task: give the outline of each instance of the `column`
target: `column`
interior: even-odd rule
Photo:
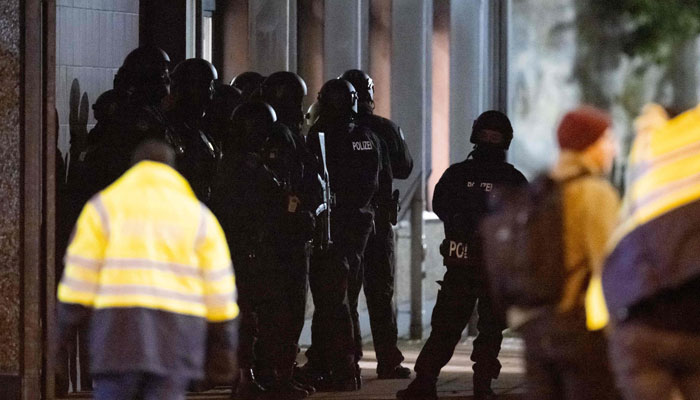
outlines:
[[[352,68],[367,70],[368,66],[369,28],[369,0],[325,0],[324,15],[325,24],[324,35],[324,80],[335,78],[345,71]]]
[[[458,162],[466,158],[472,147],[469,141],[473,120],[484,110],[485,89],[484,75],[485,67],[484,63],[486,50],[484,28],[484,14],[487,9],[486,0],[462,0],[458,1],[450,1],[450,163]]]
[[[251,70],[267,75],[280,70],[296,71],[297,67],[297,0],[249,0],[249,50]]]
[[[431,78],[432,0],[393,0],[392,7],[392,55],[391,88],[392,119],[403,128],[409,148],[413,156],[415,166],[411,176],[406,181],[397,181],[397,186],[405,199],[412,199],[411,290],[411,338],[420,338],[422,334],[422,319],[423,239],[423,223],[422,212],[425,208],[424,192],[425,168],[428,154],[427,150],[431,124],[430,114],[431,108]]]

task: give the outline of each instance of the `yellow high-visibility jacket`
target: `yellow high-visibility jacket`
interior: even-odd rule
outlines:
[[[216,329],[234,334],[231,322],[239,314],[235,299],[235,286],[229,251],[222,229],[214,216],[195,196],[187,181],[173,169],[164,164],[146,161],[136,165],[86,204],[77,222],[72,240],[65,258],[65,271],[58,288],[59,312],[59,330],[65,337],[85,316],[90,315],[90,353],[92,374],[137,371],[180,376],[184,378],[201,378],[207,334]]]
[[[681,286],[685,283],[700,276],[700,231],[697,226],[700,216],[700,106],[650,130],[637,135],[630,154],[629,165],[628,189],[623,202],[622,223],[614,235],[611,245],[612,250],[603,269],[603,289],[611,317],[617,320],[623,320],[629,317],[630,309],[641,302],[667,290]]]

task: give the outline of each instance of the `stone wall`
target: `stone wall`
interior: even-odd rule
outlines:
[[[56,19],[56,102],[59,121],[59,132],[58,145],[64,158],[70,146],[71,133],[85,133],[94,126],[95,122],[91,107],[101,93],[112,88],[114,75],[128,53],[139,45],[139,0],[57,0]]]
[[[19,252],[20,248],[20,50],[20,0],[2,0],[0,4],[0,328],[0,374],[18,374],[19,370],[20,270]]]

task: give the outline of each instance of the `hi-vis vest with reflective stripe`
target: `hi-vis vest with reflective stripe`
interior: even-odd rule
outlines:
[[[627,318],[630,307],[665,290],[675,288],[700,273],[700,232],[697,227],[700,222],[700,107],[682,114],[655,129],[637,136],[630,155],[629,166],[628,187],[623,203],[621,224],[611,240],[611,250],[603,270],[603,288],[610,314],[621,320]]]
[[[623,202],[622,223],[610,244],[613,246],[634,229],[672,210],[700,199],[700,106],[681,115],[655,130],[635,138],[629,159],[628,189]]]
[[[80,304],[94,309],[127,308],[139,307],[204,318],[210,322],[228,321],[236,317],[238,310],[235,300],[235,285],[228,247],[222,230],[213,214],[198,201],[186,180],[173,169],[163,164],[145,161],[138,164],[86,204],[76,225],[73,239],[67,251],[65,260],[66,268],[58,289],[58,300],[64,303]]]

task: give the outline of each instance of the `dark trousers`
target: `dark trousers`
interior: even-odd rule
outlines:
[[[640,322],[631,321],[616,325],[610,337],[610,357],[619,387],[626,399],[643,400],[653,399],[657,400],[672,399],[675,391],[681,393],[686,400],[700,400],[700,332],[695,333],[665,330],[649,326]]]
[[[240,367],[246,369],[253,368],[267,370],[292,369],[298,350],[298,338],[303,325],[306,289],[306,268],[299,265],[302,261],[288,257],[282,259],[272,248],[262,248],[252,257],[242,257],[234,260],[238,293],[238,302],[240,310],[239,341],[238,354]]]
[[[474,279],[472,267],[449,267],[442,282],[438,282],[441,286],[432,315],[431,324],[431,333],[420,353],[415,365],[416,373],[426,378],[437,379],[441,369],[449,362],[477,303],[479,319],[477,325],[479,333],[474,341],[471,358],[474,363],[473,368],[475,375],[485,378],[494,379],[498,377],[501,367],[498,357],[503,337],[502,332],[505,327],[492,311],[490,301],[486,294],[484,284]]]
[[[397,338],[398,334],[395,310],[393,298],[394,294],[394,277],[395,271],[394,248],[394,234],[391,223],[376,218],[376,230],[370,234],[364,254],[363,271],[363,282],[374,346],[379,366],[390,368],[397,366],[405,359],[397,346]],[[361,340],[357,350],[359,360],[362,354]]]
[[[314,312],[312,322],[312,346],[306,351],[306,357],[314,368],[322,370],[329,370],[341,379],[345,377],[354,377],[357,352],[357,343],[361,340],[357,307],[357,300],[362,280],[362,257],[369,232],[368,228],[361,229],[357,227],[345,229],[337,225],[333,237],[333,244],[325,251],[315,252],[311,259],[309,280],[314,306]]]
[[[189,381],[186,379],[180,379],[139,372],[126,372],[128,373],[110,374],[101,374],[94,377],[94,400],[185,400],[186,390]]]
[[[285,249],[279,253],[279,258],[281,267],[280,276],[280,283],[278,287],[280,304],[277,314],[277,330],[284,344],[283,351],[277,364],[278,368],[287,369],[293,367],[299,349],[298,341],[304,326],[306,307],[306,300],[308,289],[309,261],[309,250],[304,242]]]
[[[535,400],[609,400],[618,399],[609,367],[606,350],[606,341],[602,331],[588,332],[585,326],[585,314],[578,313],[568,317],[546,315],[529,322],[521,328],[526,346],[527,380],[529,385],[528,398]]]

